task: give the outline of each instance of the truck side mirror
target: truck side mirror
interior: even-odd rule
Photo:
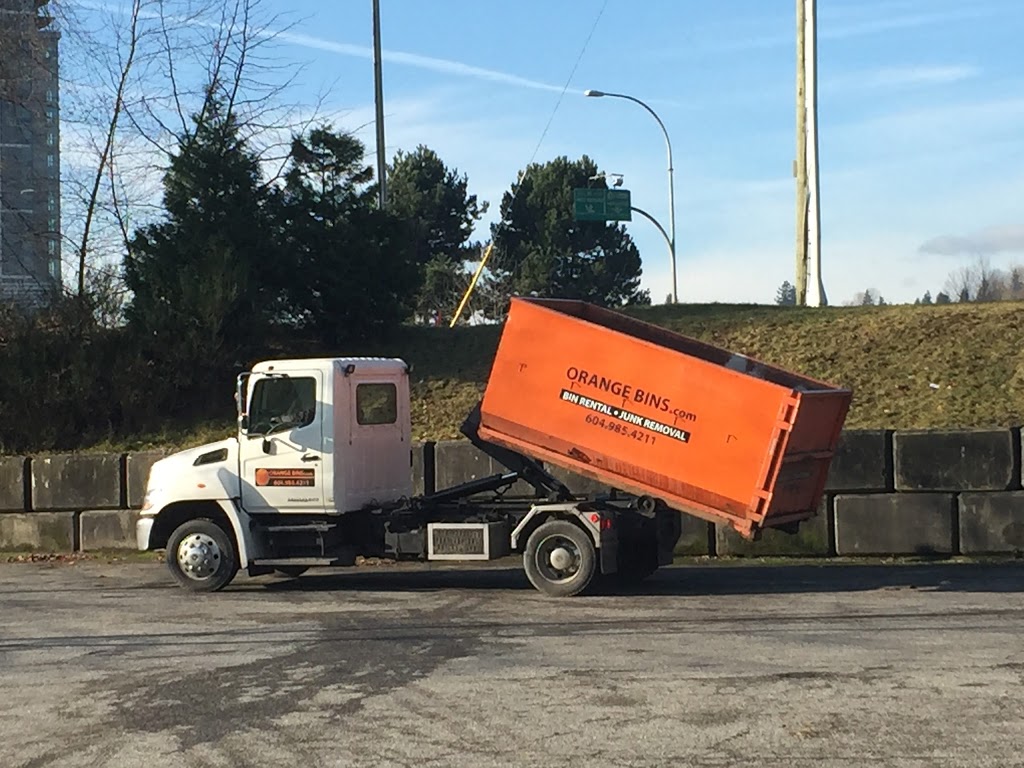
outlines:
[[[262,441],[262,449],[264,453],[269,455],[271,452],[271,442],[269,437],[264,437]]]

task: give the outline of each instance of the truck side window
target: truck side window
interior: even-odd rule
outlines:
[[[392,383],[366,383],[356,385],[356,412],[358,424],[364,426],[393,424],[397,422],[398,411],[397,387]]]
[[[316,380],[311,377],[274,377],[258,379],[255,384],[249,410],[249,431],[255,433],[265,433],[271,430],[276,431],[286,428],[298,428],[312,424],[315,415],[316,403]]]

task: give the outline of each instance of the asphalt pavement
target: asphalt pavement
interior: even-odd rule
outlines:
[[[240,578],[224,593],[196,596],[180,590],[159,563],[0,564],[0,767],[101,766],[600,766],[1024,766],[1024,564],[702,566],[664,568],[640,591],[557,600],[535,593],[517,568],[362,568],[297,578]]]

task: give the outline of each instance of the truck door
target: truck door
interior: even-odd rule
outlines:
[[[396,499],[409,493],[410,457],[407,379],[356,374],[350,378],[351,389],[349,421],[349,440],[354,449],[350,451],[345,465],[347,503],[354,508],[376,501]]]
[[[255,375],[251,378],[247,425],[239,445],[242,507],[249,513],[322,513],[325,508],[325,489],[334,480],[324,474],[333,475],[331,457],[324,452],[324,430],[323,373],[319,371],[294,371],[284,375]]]

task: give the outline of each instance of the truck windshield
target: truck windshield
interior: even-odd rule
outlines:
[[[275,377],[259,379],[255,384],[249,410],[249,431],[260,434],[302,427],[312,423],[315,415],[316,403],[316,383],[313,377]]]

